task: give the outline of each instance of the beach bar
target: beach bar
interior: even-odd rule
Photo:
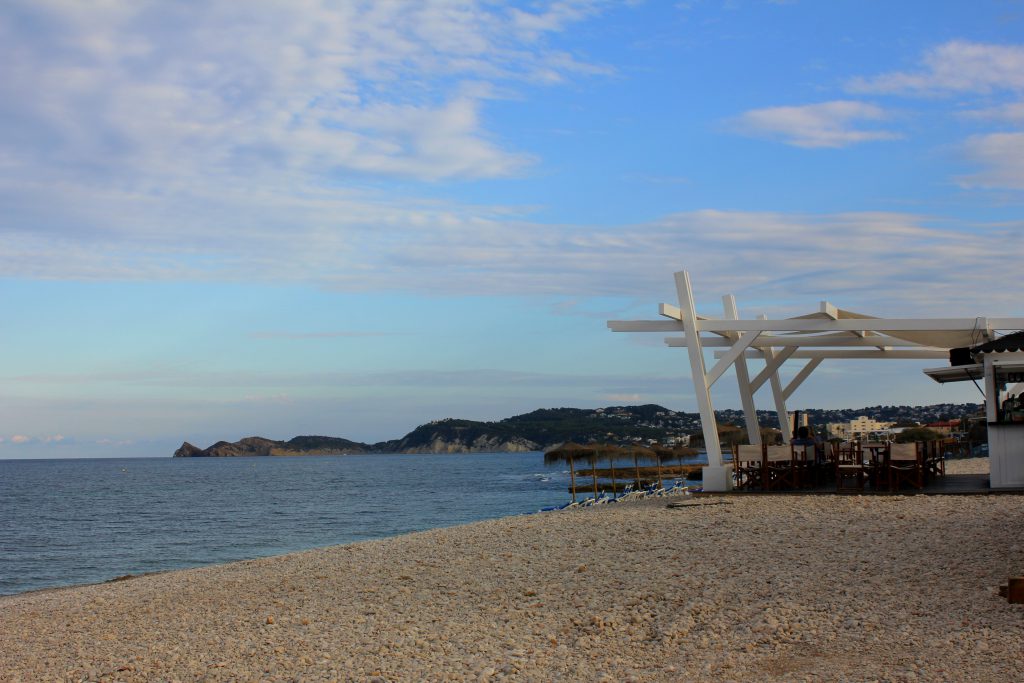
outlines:
[[[988,440],[988,453],[990,461],[990,488],[995,489],[1024,489],[1024,331],[1019,331],[975,346],[955,349],[950,353],[950,367],[924,370],[926,374],[939,383],[969,381],[977,384],[981,379],[986,408],[985,412]]]
[[[787,319],[740,319],[734,295],[723,295],[723,316],[698,315],[688,271],[674,273],[678,305],[659,304],[659,320],[607,321],[611,331],[669,333],[664,342],[670,347],[686,348],[709,462],[704,469],[704,491],[727,491],[733,486],[732,464],[724,462],[710,389],[729,369],[734,368],[750,443],[760,446],[760,426],[757,420],[754,398],[757,391],[768,384],[785,444],[789,444],[792,436],[787,417],[786,402],[824,360],[851,359],[951,359],[954,349],[978,349],[982,368],[992,367],[991,383],[986,394],[990,413],[998,400],[1000,382],[1020,381],[1010,368],[1024,372],[1024,353],[1018,348],[1013,359],[994,358],[995,353],[979,350],[1015,335],[1000,336],[1000,332],[1024,330],[1024,317],[922,318],[881,318],[839,308],[823,300],[816,311]],[[988,417],[990,442],[1001,440],[999,459],[992,462],[992,487],[1019,487],[1024,470],[1024,422],[1014,423],[998,419],[999,409]],[[784,386],[779,370],[790,360],[804,363]],[[711,351],[716,362],[709,369],[705,355]],[[762,365],[751,369],[747,361]],[[1020,404],[1021,393],[1013,395]],[[961,371],[960,378],[970,379]]]

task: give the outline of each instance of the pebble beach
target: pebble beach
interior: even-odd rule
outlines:
[[[1024,608],[998,596],[998,585],[1024,573],[1024,495],[911,496],[711,495],[654,498],[629,503],[514,517],[275,557],[0,598],[0,681],[1024,681]],[[949,462],[950,472],[986,471],[986,459]]]

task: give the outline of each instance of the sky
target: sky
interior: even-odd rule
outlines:
[[[493,421],[539,408],[657,403],[676,410],[696,411],[685,350],[667,348],[661,335],[612,334],[608,319],[655,319],[660,302],[676,303],[673,272],[689,270],[701,313],[720,315],[722,294],[733,293],[744,317],[797,315],[817,310],[819,300],[882,317],[1024,316],[1017,279],[1024,250],[1024,1],[836,0],[549,1],[439,0],[192,2],[6,0],[0,12],[0,457],[168,456],[185,439],[203,448],[217,440],[319,434],[370,442],[400,437],[424,421],[451,417]],[[789,401],[793,409],[979,401],[974,386],[936,385],[919,371],[936,361],[824,363]],[[734,382],[723,380],[714,389],[715,408],[739,408]]]

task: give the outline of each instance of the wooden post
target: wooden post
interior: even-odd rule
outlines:
[[[574,504],[577,500],[576,491],[576,485],[574,469],[574,464],[572,454],[570,454],[569,461],[571,479],[571,483],[572,501]]]
[[[617,499],[616,481],[616,477],[614,464],[613,457],[613,451],[610,449],[607,450],[611,473],[612,485],[613,500]]]

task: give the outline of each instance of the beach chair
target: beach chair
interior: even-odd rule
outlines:
[[[868,478],[868,473],[859,443],[855,442],[833,444],[833,453],[835,472],[836,488],[837,492],[852,491],[863,492],[865,483]]]
[[[945,455],[948,449],[955,447],[957,442],[951,438],[946,440],[929,442],[930,449],[926,461],[926,468],[925,475],[926,479],[945,476]]]
[[[734,486],[740,490],[749,490],[762,488],[763,445],[733,445]]]
[[[822,465],[825,459],[819,456],[819,444],[792,444],[793,461],[796,472],[795,478],[798,488],[814,488],[822,485],[826,477]]]
[[[924,488],[926,442],[916,442],[914,443],[892,444],[890,450],[888,461],[888,484],[891,491],[899,490],[900,486],[905,483],[919,490]]]
[[[891,446],[890,442],[860,442],[859,447],[864,458],[863,459],[867,480],[875,490],[889,490],[888,465]]]
[[[776,490],[793,489],[797,488],[797,471],[794,460],[792,447],[786,445],[781,446],[765,446],[763,451],[762,468],[762,488],[767,491]]]

